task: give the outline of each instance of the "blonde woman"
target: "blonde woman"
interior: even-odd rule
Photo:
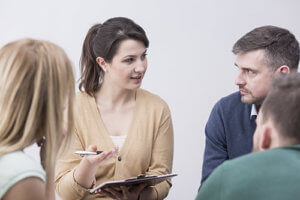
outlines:
[[[38,199],[54,199],[54,189],[53,185],[55,160],[63,141],[66,147],[70,140],[70,132],[73,128],[73,109],[74,87],[74,78],[71,63],[64,51],[56,45],[50,42],[28,39],[22,39],[5,45],[0,51],[0,151],[0,199],[4,200],[17,199],[27,200]],[[46,154],[44,162],[46,174],[40,164],[36,163],[22,151],[26,147],[38,141],[43,137],[46,138],[45,150]],[[102,161],[111,155],[111,152],[106,152],[98,159]]]

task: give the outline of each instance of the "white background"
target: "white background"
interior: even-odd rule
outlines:
[[[25,37],[49,40],[58,44],[64,48],[73,62],[77,77],[79,77],[79,61],[83,40],[89,28],[95,23],[103,22],[109,18],[119,16],[129,17],[144,28],[150,41],[150,46],[148,52],[148,70],[143,83],[143,88],[159,95],[169,104],[172,114],[175,133],[175,148],[173,172],[180,175],[173,179],[173,186],[167,199],[172,200],[194,199],[200,182],[204,144],[204,128],[212,107],[219,98],[237,90],[234,81],[236,70],[233,64],[235,56],[230,52],[234,42],[246,33],[256,27],[264,25],[274,25],[286,28],[293,32],[298,39],[300,39],[299,13],[300,1],[294,0],[253,0],[249,1],[231,0],[222,1],[212,0],[155,0],[151,1],[135,0],[53,0],[49,1],[37,0],[0,0],[0,47],[10,41]],[[27,151],[37,156],[38,148],[34,147]]]

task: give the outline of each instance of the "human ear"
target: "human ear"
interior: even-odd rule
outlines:
[[[271,135],[271,131],[270,127],[266,126],[264,126],[262,132],[260,144],[260,148],[261,150],[265,150],[270,149],[272,141]]]
[[[287,65],[283,65],[277,69],[276,72],[282,74],[289,74],[290,73],[290,69]]]
[[[107,64],[105,60],[103,60],[105,59],[101,57],[97,57],[96,60],[96,61],[103,71],[106,72],[107,68]]]

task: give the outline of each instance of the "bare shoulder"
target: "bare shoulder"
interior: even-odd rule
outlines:
[[[40,178],[34,177],[28,177],[18,182],[7,191],[2,200],[42,200],[46,199],[45,192],[45,186],[44,182]]]

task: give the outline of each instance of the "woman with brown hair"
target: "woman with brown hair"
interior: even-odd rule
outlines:
[[[77,96],[76,101],[75,132],[72,148],[59,159],[56,172],[56,191],[65,199],[144,199],[162,199],[166,197],[171,186],[171,181],[165,181],[155,186],[147,187],[140,185],[130,188],[121,187],[121,192],[110,188],[100,191],[95,195],[88,193],[89,189],[98,184],[108,181],[128,178],[143,174],[159,175],[171,173],[173,156],[173,130],[170,112],[168,106],[160,97],[140,88],[144,76],[147,68],[147,61],[146,54],[149,43],[144,30],[130,19],[119,17],[110,19],[103,23],[92,26],[88,32],[83,45],[81,61],[81,81],[79,87],[81,91]],[[120,150],[115,158],[107,162],[99,168],[88,160],[89,156],[83,158],[74,155],[73,151],[85,149],[92,144],[96,145],[91,150],[106,150],[118,146]]]
[[[0,150],[0,199],[5,200],[13,200],[20,199],[24,200],[55,199],[54,186],[54,169],[56,158],[58,153],[64,149],[59,146],[69,147],[70,133],[73,128],[74,77],[71,63],[64,51],[56,45],[49,42],[30,39],[22,39],[5,45],[0,51]],[[43,138],[47,139],[42,149],[47,153],[43,155],[43,165],[46,171],[46,174],[41,166],[24,153],[23,149]],[[105,153],[102,157],[102,160],[109,156]]]

